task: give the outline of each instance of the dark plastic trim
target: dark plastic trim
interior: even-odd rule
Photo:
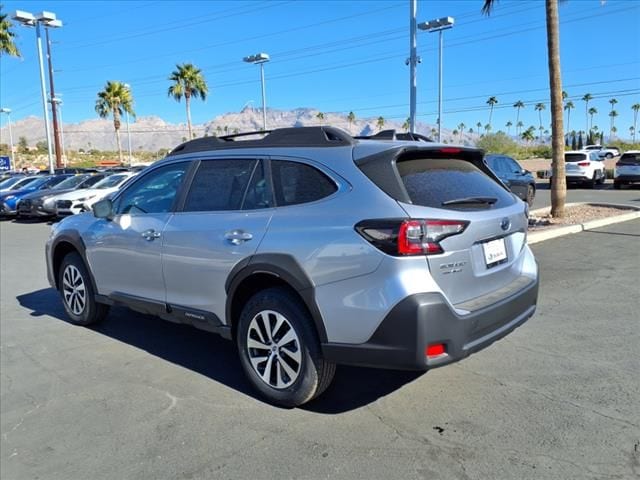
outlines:
[[[536,279],[520,291],[494,304],[464,316],[459,315],[451,309],[440,293],[424,293],[412,295],[404,299],[391,310],[368,341],[360,344],[324,343],[322,346],[323,354],[327,360],[337,363],[380,368],[388,368],[414,370],[426,370],[458,361],[502,338],[529,319],[535,312],[538,293],[538,280]],[[432,359],[427,359],[424,354],[426,345],[443,342],[446,346],[446,354]]]
[[[324,322],[315,298],[315,290],[314,285],[294,257],[286,254],[256,254],[241,261],[232,269],[225,284],[225,289],[227,293],[226,308],[226,316],[227,324],[232,325],[232,317],[231,312],[233,300],[236,291],[243,281],[252,275],[262,273],[270,274],[282,280],[294,289],[302,298],[313,319],[320,342],[327,342],[327,336]]]

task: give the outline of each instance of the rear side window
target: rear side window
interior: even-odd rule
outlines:
[[[397,162],[397,169],[407,192],[412,203],[418,205],[437,208],[472,209],[496,207],[504,207],[514,203],[513,196],[470,162],[458,159],[417,159]],[[470,198],[489,198],[493,200],[491,204],[483,203],[462,203],[449,207],[445,203]]]
[[[203,211],[219,211],[240,210],[250,181],[258,161],[254,159],[227,159],[223,160],[208,160],[201,162],[191,185],[183,210],[188,212]]]
[[[565,161],[568,162],[577,162],[582,161],[587,159],[587,155],[586,154],[576,153],[566,153],[565,156]]]
[[[640,153],[624,153],[620,158],[618,162],[620,164],[640,164]]]
[[[274,160],[271,164],[275,196],[276,200],[278,206],[294,205],[316,201],[326,197],[337,191],[337,185],[323,173],[317,169],[307,164],[286,161]]]

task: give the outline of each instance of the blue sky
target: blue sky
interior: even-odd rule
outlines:
[[[382,117],[403,121],[409,113],[409,71],[405,63],[409,48],[409,0],[328,1],[288,0],[256,1],[6,1],[2,11],[55,12],[65,27],[51,31],[56,93],[62,94],[64,123],[96,118],[94,107],[97,92],[111,79],[131,84],[137,116],[156,115],[171,123],[185,122],[184,105],[167,96],[168,78],[176,63],[191,62],[202,69],[211,90],[206,102],[193,101],[192,114],[194,123],[206,122],[223,113],[237,111],[249,102],[261,106],[259,68],[240,61],[246,55],[267,51],[272,59],[266,66],[267,106],[282,109],[310,107],[326,112],[354,112],[359,117]],[[490,18],[481,15],[482,0],[430,1],[418,1],[418,22],[453,15],[457,25],[444,33],[444,127],[453,128],[462,122],[469,128],[488,121],[488,96],[498,98],[492,118],[493,130],[504,129],[507,121],[515,122],[514,102],[521,99],[527,106],[519,115],[526,127],[540,123],[533,106],[540,101],[547,105],[542,117],[545,128],[550,123],[544,6],[543,1],[500,0]],[[610,98],[616,98],[618,136],[628,136],[633,120],[632,104],[640,102],[640,0],[570,0],[560,3],[563,85],[576,107],[571,113],[570,129],[585,129],[585,103],[579,99],[587,92],[596,97],[588,105],[599,109],[593,123],[608,132]],[[12,122],[31,115],[42,116],[35,34],[33,29],[15,26],[23,59],[3,57],[0,62],[0,104],[12,109]],[[423,61],[418,68],[418,121],[435,123],[437,115],[437,34],[418,32],[418,51]]]

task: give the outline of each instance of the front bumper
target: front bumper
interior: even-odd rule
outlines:
[[[44,207],[43,203],[39,202],[31,202],[19,201],[17,208],[17,214],[21,216],[28,217],[48,217],[53,215],[56,213]]]
[[[539,282],[537,278],[516,293],[495,303],[462,316],[453,309],[440,293],[421,293],[412,295],[404,299],[391,310],[369,340],[361,344],[326,343],[322,345],[323,354],[327,360],[341,364],[415,370],[426,370],[458,361],[502,338],[529,319],[536,309]],[[445,344],[445,353],[436,357],[426,358],[425,351],[427,345]]]
[[[16,210],[11,207],[11,206],[4,202],[3,202],[1,203],[0,204],[0,216],[11,216],[16,215]]]

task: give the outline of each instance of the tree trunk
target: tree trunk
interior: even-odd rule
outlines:
[[[187,118],[189,140],[193,139],[192,128],[190,110],[190,94],[187,92],[185,92],[185,99]]]
[[[547,35],[549,75],[551,101],[552,139],[552,170],[553,182],[551,186],[551,215],[555,218],[562,218],[565,214],[566,185],[564,151],[563,112],[562,86],[560,62],[558,0],[545,0]]]
[[[119,131],[121,124],[119,114],[117,110],[118,109],[114,109],[114,127],[116,135],[117,145],[118,150],[119,160],[122,165],[123,161],[123,157],[122,153],[120,133]]]

